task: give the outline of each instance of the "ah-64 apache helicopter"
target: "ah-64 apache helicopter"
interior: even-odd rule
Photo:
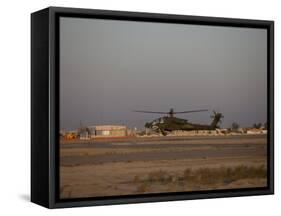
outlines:
[[[193,110],[178,112],[173,112],[175,111],[171,108],[169,112],[156,112],[152,111],[134,110],[134,112],[148,113],[157,114],[166,114],[166,116],[161,117],[154,120],[145,124],[145,128],[152,129],[152,130],[162,134],[165,136],[170,132],[177,130],[189,131],[196,130],[214,130],[218,128],[219,128],[218,124],[221,123],[221,119],[224,117],[221,113],[214,111],[213,110],[213,114],[211,117],[213,120],[210,125],[206,125],[202,124],[192,123],[185,119],[178,118],[173,115],[178,114],[191,113],[200,112],[204,112],[209,111],[205,109],[197,110]]]

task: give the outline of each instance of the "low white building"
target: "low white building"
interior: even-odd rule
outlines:
[[[99,125],[95,126],[90,126],[89,128],[91,132],[91,136],[92,138],[97,137],[123,137],[128,135],[129,130],[126,126],[122,125]]]
[[[193,130],[189,131],[179,130],[175,130],[168,134],[168,136],[196,136],[207,135],[205,136],[212,135],[216,135],[219,133],[215,130]]]
[[[267,134],[267,130],[261,129],[252,128],[252,129],[247,130],[247,134]]]

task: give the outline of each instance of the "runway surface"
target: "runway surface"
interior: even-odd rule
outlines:
[[[60,157],[60,166],[69,166],[115,162],[151,161],[160,160],[191,159],[189,158],[206,158],[229,157],[242,157],[249,156],[247,157],[266,156],[267,152],[266,141],[266,135],[239,135],[237,136],[219,136],[185,137],[167,137],[145,138],[134,138],[123,140],[91,140],[72,143],[70,142],[61,144],[60,151],[72,149],[75,153],[77,149],[77,155],[65,156]],[[109,150],[112,154],[90,155],[78,155],[80,149],[88,149],[92,151],[96,149],[102,149],[100,148]],[[113,153],[115,149],[142,150],[140,149],[147,148],[151,149],[151,152],[136,152],[123,154]]]

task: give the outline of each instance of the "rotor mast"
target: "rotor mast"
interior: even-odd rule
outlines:
[[[171,108],[168,114],[169,114],[169,117],[172,117],[170,118],[174,117],[174,112],[173,108]]]

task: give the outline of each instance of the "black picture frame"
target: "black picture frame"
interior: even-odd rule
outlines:
[[[274,21],[237,19],[193,16],[130,12],[55,7],[50,7],[45,9],[32,13],[31,18],[31,201],[48,208],[57,208],[116,204],[181,200],[244,196],[274,194]],[[267,162],[268,174],[267,179],[268,185],[264,188],[232,189],[223,190],[167,193],[143,195],[135,195],[117,196],[98,198],[82,198],[76,199],[60,200],[58,196],[59,190],[59,147],[58,143],[59,137],[59,42],[59,24],[58,20],[60,16],[67,17],[96,18],[119,20],[131,20],[145,22],[156,22],[189,24],[257,28],[263,28],[267,30],[267,93],[268,102],[267,107],[268,129]]]

